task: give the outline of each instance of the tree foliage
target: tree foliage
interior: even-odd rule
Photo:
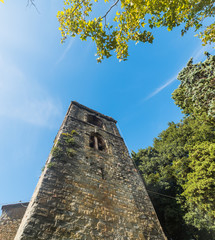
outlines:
[[[178,78],[181,82],[179,88],[175,90],[173,94],[173,98],[176,104],[181,108],[183,113],[188,114],[196,114],[193,112],[200,113],[205,112],[211,117],[215,118],[215,60],[215,56],[209,55],[206,53],[208,56],[207,60],[202,63],[193,64],[192,58],[188,63],[186,67],[182,70],[178,76]]]
[[[213,0],[180,0],[176,1],[162,0],[115,0],[114,3],[108,0],[104,0],[104,7],[101,7],[100,1],[96,0],[92,1],[88,0],[64,0],[64,11],[59,11],[57,15],[60,25],[60,29],[62,36],[62,42],[69,36],[75,37],[75,36],[79,35],[81,40],[85,40],[89,37],[94,41],[97,47],[98,62],[105,58],[109,58],[115,50],[118,60],[126,60],[128,56],[128,42],[130,41],[147,43],[152,43],[154,38],[152,32],[152,28],[162,27],[166,27],[169,31],[178,26],[182,26],[181,34],[184,35],[191,27],[196,31],[202,28],[203,30],[199,35],[204,44],[215,42],[215,33],[214,22],[203,28],[203,21],[207,18],[211,18],[215,16],[215,6]],[[105,10],[102,16],[101,10],[97,11],[96,7]]]
[[[215,98],[214,84],[213,84],[215,73],[214,64],[215,56],[209,56],[204,63],[194,64],[190,60],[186,67],[182,70],[178,77],[181,82],[180,86],[173,92],[173,97],[176,103],[186,115],[180,123],[171,122],[166,130],[160,133],[158,137],[154,139],[153,147],[142,149],[137,153],[132,152],[132,155],[142,173],[148,189],[167,196],[157,195],[149,191],[151,198],[167,236],[175,240],[180,239],[199,239],[206,240],[215,239],[215,137],[215,123],[214,110],[211,106]]]
[[[184,204],[189,210],[185,215],[185,219],[199,229],[204,228],[210,230],[215,230],[215,171],[215,143],[207,141],[203,141],[205,142],[200,142],[189,148],[189,155],[188,162],[189,172],[184,176],[187,177],[183,179],[184,183],[182,186],[184,191],[183,191],[182,195],[185,199]]]

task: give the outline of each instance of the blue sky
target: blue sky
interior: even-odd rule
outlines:
[[[40,0],[36,1],[40,14],[33,8],[26,7],[27,0],[17,1],[5,0],[4,4],[0,2],[0,133],[0,204],[14,203],[20,201],[29,201],[33,192],[54,140],[71,100],[75,100],[87,106],[116,119],[121,132],[130,151],[146,147],[152,144],[153,138],[166,128],[169,121],[178,122],[182,116],[179,109],[175,105],[170,95],[177,87],[179,83],[176,79],[178,73],[192,56],[196,62],[204,59],[203,51],[207,50],[214,54],[210,47],[203,48],[199,39],[194,37],[191,31],[182,38],[179,29],[169,32],[165,29],[157,29],[154,34],[155,38],[154,44],[130,44],[129,59],[125,62],[120,62],[114,57],[106,60],[101,64],[96,63],[95,46],[91,41],[82,42],[78,39],[68,39],[65,44],[60,44],[60,34],[56,17],[57,11],[62,9],[64,1],[54,0],[44,1]]]

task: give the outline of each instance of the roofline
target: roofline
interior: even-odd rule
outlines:
[[[30,203],[28,202],[22,202],[14,204],[2,205],[1,209],[3,210],[8,207],[10,208],[11,207],[16,207],[20,205],[20,206],[27,205]]]
[[[85,106],[75,101],[71,101],[71,105],[73,105],[73,104],[79,107],[80,108],[84,109],[97,115],[102,117],[103,118],[104,118],[115,123],[117,123],[117,121],[111,117],[105,115],[92,109]]]

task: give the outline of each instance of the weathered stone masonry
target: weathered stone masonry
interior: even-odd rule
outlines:
[[[54,239],[96,240],[100,239],[117,240],[144,240],[148,239],[153,240],[161,240],[166,239],[164,235],[158,220],[143,183],[130,157],[124,142],[117,129],[115,120],[88,108],[76,102],[72,102],[55,140],[53,149],[49,156],[42,174],[15,238],[17,240]]]
[[[28,203],[19,203],[17,204],[11,204],[2,206],[2,214],[0,218],[0,240],[13,240],[15,236],[22,219],[27,207]]]

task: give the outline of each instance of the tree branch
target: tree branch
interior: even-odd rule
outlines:
[[[27,8],[29,6],[33,6],[39,14],[40,14],[40,13],[37,7],[36,6],[34,1],[36,0],[28,0],[27,3]]]
[[[113,7],[115,7],[119,1],[120,0],[117,0],[109,9],[106,13],[102,18],[102,19],[105,18],[106,20],[106,17]]]
[[[71,13],[72,14],[82,3],[86,0],[83,0],[78,4],[77,5]]]

